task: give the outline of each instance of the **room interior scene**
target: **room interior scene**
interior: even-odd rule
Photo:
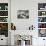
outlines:
[[[0,0],[0,46],[46,46],[46,1],[44,0]]]

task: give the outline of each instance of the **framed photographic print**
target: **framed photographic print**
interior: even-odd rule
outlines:
[[[38,6],[38,10],[45,10],[46,8],[46,3],[39,3]]]
[[[46,17],[38,17],[38,22],[46,22]]]
[[[18,10],[17,13],[17,18],[20,19],[29,19],[29,10]]]
[[[0,35],[5,35],[5,37],[8,37],[8,23],[0,23]]]
[[[8,16],[8,11],[0,11],[0,16]]]
[[[39,29],[39,37],[46,37],[46,29]]]
[[[0,3],[0,10],[8,10],[8,3]]]
[[[0,17],[0,22],[8,22],[8,17]]]

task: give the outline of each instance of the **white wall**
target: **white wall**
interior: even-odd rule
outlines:
[[[38,3],[41,3],[39,2],[44,3],[46,2],[46,0],[11,0],[11,22],[13,22],[16,26],[17,30],[26,30],[29,26],[33,24],[36,28],[34,29],[37,29],[38,24],[37,26],[38,20],[37,22],[38,10]],[[27,19],[17,19],[17,10],[27,10],[25,9],[29,10],[29,17],[31,18]]]
[[[31,26],[34,23],[35,26],[35,23],[37,23],[36,21],[37,21],[37,16],[36,15],[38,14],[36,12],[37,12],[37,4],[36,4],[37,2],[36,3],[30,0],[16,0],[11,2],[11,3],[13,3],[13,4],[11,4],[12,6],[11,6],[12,11],[11,11],[11,15],[13,16],[11,18],[13,23],[14,22],[15,25],[16,25],[17,30],[27,30],[28,27]],[[29,19],[17,19],[17,10],[29,10],[29,16],[30,18]],[[14,4],[13,2],[15,2]],[[35,13],[33,14],[33,13]],[[33,2],[33,3],[32,2]],[[34,4],[33,3],[34,3]],[[33,4],[33,5],[32,4]],[[33,7],[33,8],[32,8]],[[35,18],[36,18],[36,19]],[[36,21],[35,21],[36,20]]]
[[[38,38],[38,30],[37,30],[37,27],[38,27],[38,18],[37,17],[38,17],[38,3],[45,3],[46,2],[46,0],[11,0],[11,22],[13,22],[15,26],[16,25],[16,28],[17,28],[16,32],[20,32],[20,30],[23,32],[25,31],[26,34],[26,31],[25,30],[27,30],[29,26],[33,24],[35,26],[35,30],[34,30],[36,32],[36,34],[33,33],[34,35],[33,36],[37,36],[36,38],[33,38],[33,46],[40,46],[39,44],[41,44],[42,43],[43,44],[43,40],[41,40],[42,38]],[[28,9],[29,10],[29,17],[31,17],[29,19],[26,20],[26,19],[23,19],[21,20],[21,19],[17,19],[17,10],[25,10],[25,9]],[[37,40],[36,39],[37,38]],[[22,30],[23,30],[23,31]],[[29,30],[28,30],[29,31]],[[39,44],[38,43],[39,43]]]

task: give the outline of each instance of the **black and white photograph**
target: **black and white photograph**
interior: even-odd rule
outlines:
[[[0,10],[8,10],[8,3],[0,3]]]
[[[46,11],[38,11],[38,16],[46,16]]]
[[[46,22],[46,17],[38,17],[38,22]]]
[[[0,16],[8,16],[8,11],[0,11]]]
[[[46,37],[46,29],[39,29],[39,34],[38,32],[39,37]]]
[[[46,3],[38,3],[38,10],[46,10]]]
[[[20,19],[29,19],[29,10],[18,10],[17,13],[17,18]]]
[[[0,22],[8,22],[8,17],[0,17]]]

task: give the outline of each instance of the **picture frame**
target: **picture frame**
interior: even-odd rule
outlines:
[[[20,19],[29,19],[29,10],[18,10],[17,13],[17,18]]]

